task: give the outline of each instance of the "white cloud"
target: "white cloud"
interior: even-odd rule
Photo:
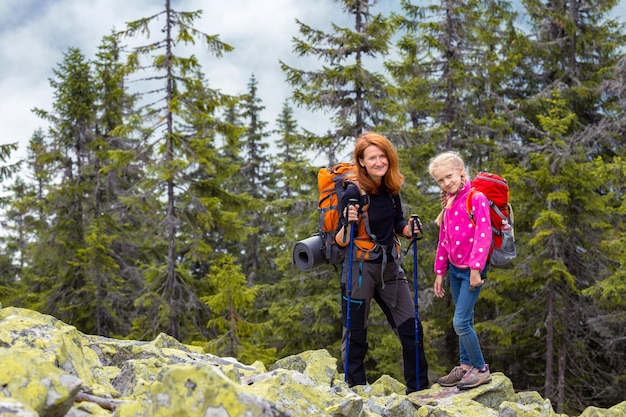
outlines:
[[[88,59],[94,58],[103,37],[109,35],[111,31],[124,29],[127,22],[148,17],[163,10],[165,0],[1,0],[0,6],[0,143],[20,142],[20,151],[13,157],[24,157],[27,142],[37,128],[45,128],[45,123],[30,111],[36,107],[48,110],[52,107],[52,92],[48,81],[70,47],[78,47]],[[194,23],[198,29],[209,35],[219,34],[221,40],[233,46],[235,50],[220,59],[214,57],[200,45],[195,46],[193,53],[198,56],[211,87],[230,94],[238,94],[246,91],[250,76],[254,73],[258,83],[259,95],[266,109],[263,116],[272,128],[276,118],[291,91],[279,66],[279,59],[300,69],[321,64],[313,59],[299,58],[293,54],[292,37],[299,36],[296,18],[313,28],[329,31],[332,23],[349,27],[351,23],[337,0],[274,0],[270,1],[250,0],[172,0],[172,7],[178,11],[191,11],[202,10],[202,17]],[[312,115],[295,107],[294,112],[301,126],[310,130],[324,131],[329,117],[323,114]],[[390,6],[389,2],[381,0],[378,9],[387,13]]]
[[[70,47],[78,47],[88,59],[94,58],[103,37],[115,30],[124,30],[127,22],[151,16],[163,10],[165,2],[157,0],[2,0],[0,7],[0,143],[20,142],[20,148],[13,159],[25,156],[27,142],[37,128],[46,128],[46,123],[31,112],[34,107],[51,110],[53,92],[48,81]],[[198,29],[209,35],[219,34],[221,40],[235,47],[234,51],[219,59],[213,56],[200,45],[196,45],[193,53],[198,56],[211,87],[232,95],[246,92],[250,76],[254,74],[258,82],[259,95],[266,109],[263,116],[272,126],[290,90],[279,67],[279,60],[297,62],[292,52],[292,37],[298,35],[297,18],[315,27],[328,27],[331,22],[344,18],[333,0],[275,0],[268,2],[253,0],[232,0],[228,2],[199,0],[172,0],[172,7],[178,11],[191,11],[202,10],[202,17],[194,23]],[[139,44],[147,39],[127,40],[130,45]],[[328,19],[335,14],[338,19]]]

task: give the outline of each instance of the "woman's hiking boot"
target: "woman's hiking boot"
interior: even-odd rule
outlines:
[[[474,388],[479,386],[490,382],[492,378],[490,372],[489,367],[486,363],[482,369],[472,367],[469,371],[467,371],[460,381],[457,384],[457,388],[462,390]]]
[[[460,366],[455,366],[446,376],[440,377],[437,381],[438,384],[445,387],[449,387],[456,386],[458,382],[462,380],[463,376],[468,372]]]

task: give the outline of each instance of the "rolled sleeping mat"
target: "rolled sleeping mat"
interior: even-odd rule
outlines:
[[[297,267],[303,271],[309,271],[317,266],[322,265],[327,263],[326,259],[321,249],[322,242],[320,235],[314,235],[306,239],[298,242],[294,246],[292,254],[293,262]]]

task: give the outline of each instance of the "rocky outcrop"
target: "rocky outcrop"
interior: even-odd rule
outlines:
[[[535,392],[516,393],[510,380],[502,373],[494,373],[490,384],[464,392],[435,385],[429,389],[404,396],[405,385],[389,377],[383,377],[370,385],[350,389],[337,372],[336,360],[324,350],[309,351],[279,360],[268,369],[260,362],[248,365],[231,358],[224,358],[203,353],[199,348],[187,346],[164,334],[149,342],[119,340],[82,334],[73,327],[54,318],[33,311],[15,308],[0,309],[0,416],[45,417],[85,417],[89,416],[146,417],[246,417],[250,416],[371,417],[375,416],[398,417],[498,416],[511,417],[557,416],[550,403]],[[626,416],[626,401],[606,410],[589,407],[582,417]]]

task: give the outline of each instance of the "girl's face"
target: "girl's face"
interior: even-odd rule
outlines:
[[[463,182],[462,178],[464,174],[464,169],[462,166],[461,168],[450,166],[443,165],[434,169],[432,175],[437,182],[441,189],[450,194],[454,194],[458,192],[463,186]]]
[[[388,172],[389,163],[386,154],[381,149],[374,145],[370,145],[363,151],[363,157],[359,159],[359,164],[366,169],[369,176],[378,184],[380,184],[383,176]]]

